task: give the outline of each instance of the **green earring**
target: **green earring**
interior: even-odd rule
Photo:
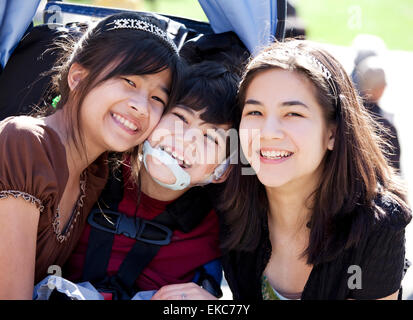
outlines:
[[[53,108],[56,108],[58,103],[61,99],[61,95],[56,96],[54,99],[53,99],[51,104]]]

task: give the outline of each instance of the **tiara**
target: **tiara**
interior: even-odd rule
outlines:
[[[148,22],[136,19],[130,19],[124,18],[122,19],[116,19],[108,25],[115,25],[111,28],[106,30],[127,29],[134,29],[151,33],[166,42],[173,50],[178,55],[178,49],[176,45],[173,41],[167,34],[167,33],[160,28]]]
[[[291,49],[287,48],[278,52],[282,55],[286,57],[290,57],[292,56],[296,58],[300,57],[307,61],[307,63],[320,72],[323,76],[330,88],[332,94],[335,100],[336,106],[338,102],[338,95],[336,87],[333,80],[331,72],[329,70],[323,63],[310,53],[304,52],[296,48]],[[268,54],[272,54],[269,51]]]
[[[302,52],[301,50],[294,48],[292,49],[286,48],[281,50],[277,50],[279,54],[285,57],[300,57],[306,60],[308,63],[310,65],[321,73],[326,80],[330,80],[332,76],[331,73],[326,66],[322,63],[315,57],[309,53],[305,52]],[[266,54],[271,55],[271,51],[267,51]]]

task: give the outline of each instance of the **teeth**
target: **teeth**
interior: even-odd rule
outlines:
[[[121,123],[121,124],[129,129],[134,131],[138,129],[139,128],[132,123],[126,119],[121,116],[117,114],[113,114],[113,117]]]
[[[159,148],[164,151],[168,153],[174,158],[182,162],[182,165],[186,168],[191,166],[192,164],[186,161],[183,157],[179,155],[170,148],[171,147],[165,146],[160,146]]]
[[[269,158],[279,159],[283,157],[287,157],[291,155],[293,153],[286,151],[261,151],[261,153],[264,157]]]

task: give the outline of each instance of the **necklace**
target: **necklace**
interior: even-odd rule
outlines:
[[[85,193],[86,187],[86,171],[84,171],[81,176],[80,183],[80,194],[65,230],[62,231],[60,225],[60,210],[59,205],[56,211],[54,219],[52,224],[54,232],[56,235],[58,242],[62,243],[68,239],[74,226],[75,225],[82,208],[84,204]]]

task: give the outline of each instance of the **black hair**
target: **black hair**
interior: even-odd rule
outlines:
[[[141,75],[158,73],[169,68],[171,72],[171,80],[170,96],[164,112],[168,110],[169,106],[174,104],[176,99],[177,85],[180,81],[181,67],[181,60],[179,56],[168,43],[153,33],[129,28],[113,29],[114,21],[118,19],[137,19],[151,24],[165,31],[167,27],[166,23],[149,14],[132,12],[112,15],[100,21],[96,26],[85,32],[77,42],[69,39],[62,44],[63,54],[53,70],[55,74],[53,78],[54,91],[60,93],[61,97],[57,109],[69,103],[71,111],[68,118],[66,130],[80,151],[84,146],[82,139],[82,128],[80,127],[79,110],[82,103],[89,91],[101,83],[111,78],[122,75]],[[76,62],[89,71],[87,75],[79,84],[72,93],[67,82],[67,78],[70,68]]]
[[[237,90],[240,79],[239,75],[224,64],[213,61],[204,61],[189,66],[183,78],[177,98],[177,104],[184,105],[196,111],[204,110],[200,117],[204,121],[214,124],[228,124],[234,127],[239,120],[240,116],[239,108],[237,106]]]

